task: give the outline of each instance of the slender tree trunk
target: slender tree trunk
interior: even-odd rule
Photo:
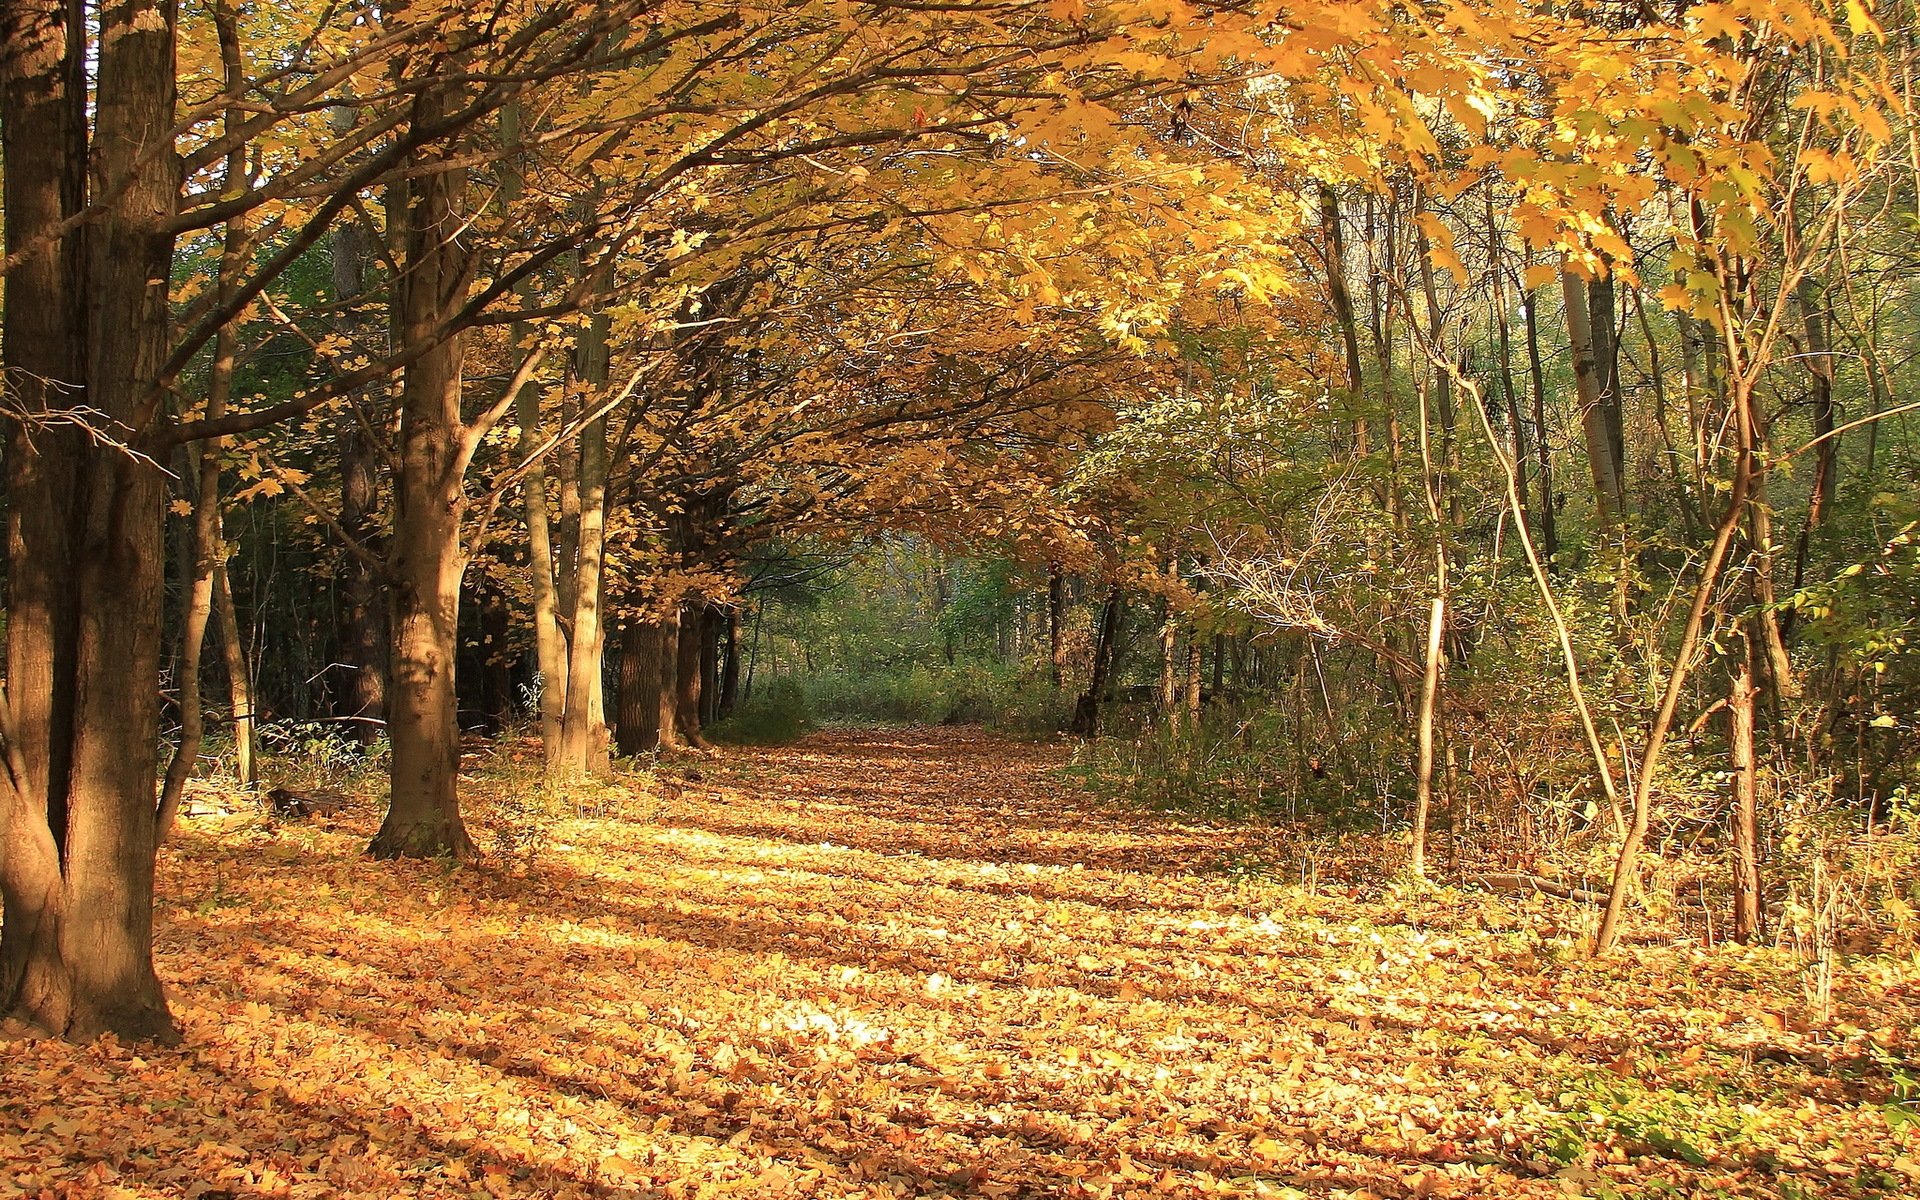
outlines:
[[[1732,396],[1738,444],[1730,498],[1706,555],[1659,707],[1650,726],[1635,781],[1630,822],[1617,855],[1611,884],[1594,947],[1595,957],[1606,955],[1616,943],[1628,893],[1637,874],[1638,857],[1650,823],[1652,789],[1656,773],[1689,674],[1709,606],[1735,533],[1746,513],[1753,472],[1753,437],[1750,423],[1753,401],[1750,381],[1739,381]]]
[[[1562,273],[1567,326],[1587,454],[1593,482],[1597,524],[1608,531],[1618,526],[1625,516],[1624,486],[1613,451],[1611,429],[1605,408],[1606,402],[1588,308],[1589,291],[1585,282],[1569,270]]]
[[[159,837],[163,841],[171,832],[179,814],[186,786],[198,762],[204,737],[204,716],[200,679],[204,644],[214,604],[214,576],[225,554],[220,489],[222,440],[212,439],[195,448],[197,487],[193,500],[193,525],[189,575],[185,596],[179,676],[180,740],[164,777],[158,811]],[[216,333],[204,415],[209,420],[224,416],[231,393],[238,337],[237,318]],[[216,290],[223,307],[236,290],[246,266],[247,225],[239,217],[227,222]],[[239,96],[245,84],[245,68],[235,15],[225,4],[217,5],[214,16],[227,90]],[[226,157],[225,184],[231,190],[246,186],[246,144],[238,141]],[[229,108],[224,121],[227,136],[236,136],[245,114]]]
[[[1188,729],[1198,729],[1203,695],[1202,684],[1203,644],[1197,630],[1189,627],[1186,649],[1183,702]]]
[[[566,693],[559,752],[551,766],[568,776],[603,775],[610,769],[601,703],[604,638],[601,613],[604,567],[608,456],[606,420],[603,416],[587,423],[578,437],[578,496],[577,541],[571,594],[573,601]],[[594,394],[605,384],[606,314],[595,313],[579,349],[579,374]]]
[[[709,606],[702,623],[701,672],[701,712],[703,727],[719,719],[721,659],[721,641],[724,622],[718,606]]]
[[[1338,194],[1323,182],[1318,188],[1323,237],[1323,251],[1328,277],[1329,296],[1341,337],[1344,354],[1345,377],[1342,383],[1345,401],[1354,411],[1351,416],[1350,451],[1356,455],[1368,454],[1368,427],[1365,418],[1358,412],[1364,385],[1356,316],[1346,272],[1346,254]]]
[[[529,381],[515,398],[515,418],[519,427],[517,453],[526,466],[520,485],[523,518],[528,536],[528,561],[537,672],[540,676],[539,717],[544,762],[551,768],[559,754],[567,686],[568,652],[559,617],[559,596],[556,584],[552,522],[545,457],[533,458],[541,443],[541,399],[539,386]],[[519,158],[511,156],[503,166],[500,187],[503,208],[510,212],[525,190]],[[501,137],[509,147],[521,141],[519,104],[513,103],[502,108]],[[527,323],[514,323],[509,337],[518,355],[530,351],[534,332]],[[533,308],[533,284],[529,281],[521,291],[522,303]]]
[[[1588,302],[1587,310],[1601,417],[1612,475],[1618,481],[1621,516],[1627,512],[1627,485],[1621,369],[1620,335],[1617,290],[1612,273],[1590,281],[1587,286]]]
[[[403,234],[403,277],[396,283],[402,344],[432,346],[408,364],[402,381],[400,451],[390,569],[391,623],[389,730],[392,743],[390,809],[369,851],[377,857],[472,857],[475,852],[460,815],[457,794],[459,742],[455,680],[460,582],[466,566],[460,532],[465,509],[462,408],[463,337],[443,330],[465,299],[472,266],[460,242],[465,172],[424,151],[415,155]],[[416,99],[416,124],[442,120],[454,97],[437,86]]]
[[[1557,508],[1551,465],[1551,450],[1546,415],[1546,390],[1543,364],[1539,341],[1536,293],[1523,287],[1520,296],[1524,325],[1537,460],[1539,488],[1537,509],[1539,516],[1541,535],[1540,548],[1549,572],[1555,568],[1558,551]]]
[[[1098,735],[1100,709],[1118,651],[1118,642],[1124,611],[1124,593],[1115,585],[1104,606],[1093,652],[1092,667],[1087,690],[1079,699],[1073,718],[1071,730],[1076,737],[1092,738]]]
[[[1527,504],[1530,454],[1525,426],[1522,419],[1513,368],[1511,325],[1506,289],[1506,276],[1502,256],[1503,237],[1495,217],[1493,189],[1486,189],[1486,219],[1499,360],[1498,371],[1511,442],[1511,462],[1518,475],[1518,495],[1522,504],[1517,520],[1524,525],[1531,519]]]
[[[232,594],[226,556],[224,552],[215,565],[213,577],[213,595],[215,622],[220,634],[228,683],[230,716],[235,744],[235,777],[242,787],[251,791],[259,784],[258,737],[258,717],[255,710],[252,667]]]
[[[351,397],[338,434],[341,479],[340,527],[362,552],[344,549],[339,563],[342,603],[336,626],[340,660],[347,668],[335,715],[362,718],[351,723],[356,736],[366,743],[378,737],[385,712],[387,661],[386,602],[376,562],[382,528],[380,475],[383,453],[377,426],[383,426],[382,414],[368,411],[376,388]],[[331,236],[331,265],[334,300],[342,306],[341,329],[351,341],[360,338],[365,323],[355,304],[364,293],[371,235],[357,219],[340,220]],[[343,104],[334,111],[333,125],[350,131],[357,113],[353,106]]]
[[[1178,705],[1177,660],[1179,628],[1169,599],[1162,597],[1160,604],[1160,627],[1158,635],[1160,658],[1156,698],[1160,719],[1168,730],[1177,730],[1181,722],[1181,713]],[[1173,575],[1179,574],[1177,560],[1170,570]]]
[[[1416,792],[1409,869],[1416,877],[1424,877],[1428,826],[1432,803],[1434,756],[1434,732],[1440,680],[1444,667],[1443,643],[1446,624],[1447,602],[1444,594],[1435,594],[1430,605],[1425,662],[1417,724]]]
[[[1796,540],[1793,579],[1793,589],[1798,592],[1804,582],[1812,536],[1826,521],[1837,482],[1836,470],[1837,438],[1832,435],[1837,423],[1833,391],[1836,364],[1828,337],[1818,282],[1810,275],[1803,279],[1795,293],[1806,337],[1807,366],[1811,388],[1812,430],[1816,444],[1813,476],[1810,482],[1805,519]],[[1792,622],[1794,614],[1789,611],[1786,620]]]
[[[719,700],[716,714],[722,719],[732,716],[736,708],[741,675],[739,645],[740,610],[737,604],[726,611],[724,622],[722,669],[719,682]]]
[[[1741,637],[1731,657],[1732,676],[1728,697],[1730,761],[1733,789],[1733,923],[1735,939],[1744,943],[1754,941],[1762,932],[1761,889],[1759,871],[1758,799],[1755,728],[1754,648],[1750,638]]]
[[[1065,575],[1057,565],[1049,570],[1047,607],[1049,667],[1052,684],[1057,691],[1065,686],[1066,658],[1065,624],[1067,603]]]

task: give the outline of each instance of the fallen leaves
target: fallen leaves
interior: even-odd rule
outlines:
[[[253,824],[196,820],[164,860],[161,965],[187,1036],[177,1051],[15,1041],[0,1060],[0,1195],[107,1196],[1015,1197],[1554,1196],[1647,1190],[1775,1196],[1785,1178],[1804,1195],[1898,1195],[1908,1190],[1920,1134],[1890,1117],[1887,1069],[1914,1045],[1915,973],[1882,963],[1841,1016],[1859,1028],[1805,1034],[1765,1019],[1790,1008],[1796,982],[1787,961],[1652,950],[1605,972],[1547,966],[1564,947],[1534,933],[1558,902],[1501,900],[1509,919],[1487,929],[1476,896],[1391,894],[1364,878],[1317,890],[1229,880],[1212,868],[1225,841],[1258,842],[1269,830],[1188,828],[1093,808],[1058,784],[1056,752],[949,731],[821,736],[794,750],[735,753],[640,819],[569,821],[551,852],[512,871],[366,862],[358,818],[279,832],[272,870]]]

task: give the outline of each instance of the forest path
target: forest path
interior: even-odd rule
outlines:
[[[265,829],[253,814],[192,820],[162,858],[161,969],[187,1037],[177,1051],[17,1042],[0,1050],[0,1196],[597,1196],[639,1199],[715,1196],[1551,1196],[1664,1181],[1682,1193],[1774,1195],[1789,1174],[1807,1195],[1875,1194],[1827,1172],[1821,1153],[1842,1146],[1849,1172],[1906,1154],[1881,1115],[1885,1094],[1830,1042],[1819,1065],[1778,1015],[1793,987],[1789,968],[1762,955],[1709,962],[1651,949],[1605,972],[1549,961],[1570,947],[1572,910],[1555,902],[1406,896],[1374,884],[1300,888],[1227,866],[1285,859],[1274,830],[1212,830],[1102,809],[1061,780],[1064,748],[1006,743],[968,729],[818,733],[795,746],[668,762],[652,790],[611,789],[593,800],[622,813],[560,820],[532,859],[471,870],[364,860],[374,805],[313,825]],[[478,816],[525,821],[528,763],[475,766]],[[1910,1018],[1912,998],[1882,1000]]]

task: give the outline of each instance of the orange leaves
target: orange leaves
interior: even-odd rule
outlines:
[[[1732,972],[1693,951],[1649,948],[1613,975],[1541,965],[1574,945],[1568,906],[1540,896],[1514,903],[1443,889],[1401,895],[1380,879],[1377,840],[1330,849],[1265,827],[1187,828],[1099,806],[1061,785],[1059,749],[993,742],[963,729],[836,733],[778,752],[744,753],[625,779],[630,820],[566,821],[559,845],[520,874],[360,859],[373,808],[353,809],[348,828],[292,827],[269,839],[250,818],[190,818],[162,860],[161,965],[188,1035],[183,1048],[153,1052],[22,1040],[0,1052],[0,1188],[70,1197],[237,1194],[307,1197],[751,1197],[879,1200],[914,1195],[1157,1197],[1561,1196],[1565,1153],[1613,1191],[1775,1196],[1783,1180],[1814,1195],[1869,1169],[1903,1180],[1920,1156],[1920,1134],[1888,1126],[1877,1103],[1845,1099],[1881,1087],[1871,1063],[1911,1049],[1913,975],[1882,979],[1854,1033],[1836,1030],[1817,1049],[1848,1076],[1813,1067],[1814,1042],[1785,1019],[1798,985],[1788,962],[1758,948]],[[1698,1124],[1765,1171],[1662,1156],[1649,1134],[1697,1135],[1670,1087],[1699,1071]],[[1289,864],[1309,854],[1336,887],[1226,878],[1217,864],[1236,853]],[[510,774],[482,785],[502,792],[528,783]]]

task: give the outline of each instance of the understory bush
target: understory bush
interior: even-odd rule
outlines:
[[[807,676],[797,687],[804,694],[808,713],[819,720],[849,722],[883,722],[915,725],[977,724],[1019,737],[1046,737],[1064,728],[1072,700],[1031,670],[983,661],[964,661],[949,665],[914,664],[899,671],[820,670]]]
[[[714,740],[742,745],[780,745],[794,741],[815,727],[807,692],[798,680],[782,677],[767,682],[739,705],[731,715],[708,727],[706,731]]]

